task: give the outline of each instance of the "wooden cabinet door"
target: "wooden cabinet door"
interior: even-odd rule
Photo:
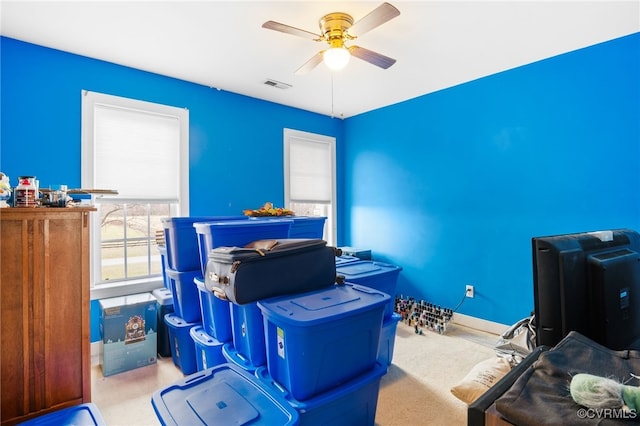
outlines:
[[[0,285],[1,316],[0,333],[2,344],[2,355],[0,359],[2,423],[9,424],[16,419],[23,420],[55,409],[90,401],[89,297],[88,270],[88,212],[62,209],[21,215],[0,213],[1,250],[2,258],[0,266],[2,281]]]
[[[3,217],[0,226],[0,275],[1,279],[0,288],[0,344],[1,350],[0,367],[1,389],[0,387],[2,421],[18,417],[29,411],[29,403],[28,394],[30,385],[29,374],[30,357],[29,324],[30,310],[29,306],[30,292],[29,278],[30,272],[27,268],[23,268],[23,264],[29,264],[29,227],[33,226],[32,222],[18,219],[12,220],[5,220],[4,214],[0,213]]]

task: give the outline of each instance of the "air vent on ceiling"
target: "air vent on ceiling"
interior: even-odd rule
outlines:
[[[291,87],[292,87],[292,85],[274,80],[272,79],[268,79],[263,83],[266,85],[279,88],[282,89],[287,89]]]

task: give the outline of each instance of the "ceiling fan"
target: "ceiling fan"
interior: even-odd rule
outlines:
[[[390,68],[397,60],[356,45],[346,46],[345,44],[373,29],[396,17],[400,14],[399,10],[390,4],[385,2],[355,23],[351,15],[341,12],[334,12],[323,16],[319,21],[321,35],[273,21],[267,21],[261,27],[321,42],[325,42],[330,46],[326,49],[320,51],[300,67],[295,73],[299,75],[308,73],[324,60],[325,64],[334,71],[344,68],[348,63],[350,56],[353,56],[384,69]]]

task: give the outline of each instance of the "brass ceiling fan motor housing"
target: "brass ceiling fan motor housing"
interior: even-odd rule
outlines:
[[[323,16],[319,21],[319,25],[324,39],[329,43],[331,47],[343,47],[345,39],[350,40],[354,39],[355,37],[350,36],[347,32],[354,22],[352,16],[348,14],[340,12],[335,12]]]

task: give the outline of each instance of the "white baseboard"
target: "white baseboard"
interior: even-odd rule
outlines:
[[[454,313],[452,319],[452,323],[457,324],[478,330],[498,335],[500,335],[511,326],[506,325],[499,323],[490,321],[479,318],[457,313]]]

